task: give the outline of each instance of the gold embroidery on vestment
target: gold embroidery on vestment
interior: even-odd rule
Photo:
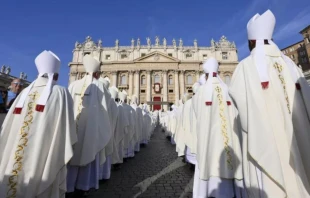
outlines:
[[[227,159],[226,160],[228,167],[231,170],[233,170],[233,164],[232,159],[231,152],[229,148],[229,138],[227,134],[227,120],[225,116],[224,109],[225,111],[225,106],[223,100],[222,91],[221,87],[217,86],[215,89],[215,90],[217,93],[217,97],[219,104],[219,113],[221,120],[221,131],[224,142],[224,148],[226,155]]]
[[[274,67],[278,72],[278,76],[283,88],[285,99],[286,101],[289,114],[291,114],[291,111],[289,99],[287,92],[287,89],[285,80],[282,74],[281,73],[283,70],[283,66],[276,62],[274,65]]]
[[[31,123],[32,125],[33,119],[33,115],[35,103],[36,99],[40,96],[39,95],[37,91],[29,95],[30,100],[29,101],[27,105],[27,111],[26,115],[24,119],[23,125],[20,130],[20,134],[19,132],[20,137],[15,153],[14,162],[12,170],[11,175],[8,179],[8,184],[9,188],[7,192],[7,198],[15,198],[17,193],[18,174],[22,169],[23,165],[24,149],[26,148],[28,141],[28,135],[30,128]]]
[[[80,98],[80,102],[78,106],[78,108],[77,112],[78,110],[77,114],[78,112],[76,119],[76,133],[78,133],[78,126],[79,128],[78,124],[79,118],[80,120],[83,105],[83,101],[85,93],[86,83],[86,78],[82,87]]]

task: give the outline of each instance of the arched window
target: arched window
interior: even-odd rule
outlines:
[[[192,84],[193,83],[192,80],[192,75],[188,75],[187,78],[187,84]]]
[[[173,85],[173,76],[171,75],[169,75],[168,83],[169,85]]]
[[[230,83],[230,76],[229,75],[225,75],[225,82],[228,86]]]
[[[157,73],[154,78],[154,83],[160,83],[160,77]]]
[[[145,75],[142,75],[141,78],[141,84],[144,85],[146,84],[146,79]]]
[[[126,85],[127,83],[127,79],[126,75],[122,75],[121,78],[121,85]]]

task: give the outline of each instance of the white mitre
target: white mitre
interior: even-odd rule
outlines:
[[[195,82],[197,83],[194,83],[192,87],[194,95],[195,94],[196,94],[198,90],[198,89],[200,86],[199,82]]]
[[[138,97],[136,95],[132,95],[131,100],[132,104],[134,104],[138,105]]]
[[[120,93],[119,91],[118,96],[121,102],[124,102],[126,100],[127,96],[125,93],[121,92]]]
[[[206,83],[205,74],[202,74],[199,79],[199,83],[200,85],[204,85]]]
[[[111,92],[111,96],[113,99],[117,99],[118,97],[118,89],[114,86],[113,86],[109,88],[110,94]]]
[[[43,112],[48,99],[52,91],[54,75],[56,72],[58,75],[60,68],[60,64],[61,64],[60,60],[57,55],[56,56],[53,52],[44,50],[43,52],[42,52],[36,57],[35,62],[38,72],[39,73],[38,78],[43,76],[43,75],[47,74],[48,78],[48,81],[37,103],[36,107],[36,111]],[[23,92],[15,108],[14,113],[16,114],[20,114],[23,107],[26,99],[35,82],[34,80]]]
[[[96,57],[92,57],[92,56],[88,54],[83,57],[83,65],[85,69],[85,71],[92,75],[94,73],[98,71],[99,71],[100,67],[100,62],[98,58]]]
[[[122,94],[123,93],[127,96],[128,96],[127,92],[124,90],[122,90]]]
[[[275,16],[273,14],[270,10],[268,10],[263,14],[261,15],[257,14],[252,17],[249,21],[247,25],[248,40],[254,40],[256,41],[256,45],[255,50],[253,49],[252,53],[261,82],[263,86],[263,88],[267,88],[269,82],[268,67],[265,56],[264,45],[264,40],[271,40],[272,38],[276,22]]]
[[[211,57],[203,64],[203,69],[206,74],[208,74],[208,79],[205,86],[203,87],[206,89],[205,94],[206,105],[211,105],[212,103],[212,98],[214,89],[213,86],[213,78],[217,78],[220,84],[220,86],[222,90],[222,94],[230,104],[230,98],[228,94],[228,89],[226,85],[218,75],[218,70],[219,66],[218,62],[215,58]]]

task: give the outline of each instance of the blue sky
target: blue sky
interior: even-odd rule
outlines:
[[[154,37],[158,35],[161,38],[165,37],[170,45],[173,38],[182,38],[185,45],[193,45],[193,40],[198,39],[198,45],[209,46],[212,38],[218,40],[223,34],[231,41],[235,41],[238,48],[240,60],[249,54],[247,46],[246,26],[247,22],[254,14],[263,12],[267,9],[272,9],[277,19],[276,29],[274,35],[274,39],[280,48],[287,46],[302,39],[298,32],[305,27],[310,24],[310,0],[304,0],[215,0],[189,0],[94,0],[90,1],[72,0],[29,0],[25,1],[19,0],[1,1],[0,34],[0,63],[11,66],[13,75],[18,75],[22,71],[26,72],[30,81],[35,80],[37,73],[33,60],[44,49],[51,50],[59,56],[62,62],[59,85],[68,86],[68,77],[69,69],[68,64],[71,60],[75,41],[83,42],[88,34],[96,41],[101,38],[104,46],[114,46],[115,39],[119,39],[121,45],[130,45],[131,38],[140,38],[142,43],[146,42],[145,38],[150,37],[154,43]]]

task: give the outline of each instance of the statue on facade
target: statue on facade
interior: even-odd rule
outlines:
[[[27,80],[27,75],[28,74],[24,73],[24,78],[22,79]]]
[[[5,73],[6,69],[6,66],[4,64],[1,68],[1,73]]]
[[[183,48],[183,41],[180,37],[179,44],[180,49],[182,46]]]
[[[147,42],[147,44],[150,48],[151,44],[151,41],[149,37],[146,38]]]
[[[196,40],[195,38],[194,43],[194,47],[197,48],[198,48],[197,38]]]
[[[102,47],[102,40],[100,38],[98,41],[98,48]]]
[[[138,37],[137,42],[137,46],[140,47],[140,39]]]
[[[115,47],[118,47],[119,45],[119,40],[117,38],[115,42]]]
[[[227,40],[227,38],[223,35],[220,40],[222,42]]]
[[[135,40],[132,38],[131,42],[131,46],[134,47]]]
[[[89,36],[86,37],[86,42],[90,42],[91,41],[91,37]]]
[[[77,40],[75,43],[75,48],[77,48],[79,44]]]
[[[163,40],[163,46],[166,47],[167,46],[167,42],[165,38]]]
[[[23,79],[24,75],[24,72],[20,72],[20,77],[18,78]]]
[[[159,46],[160,42],[159,44],[160,40],[159,42],[159,37],[157,35],[155,38],[155,45],[158,46]]]
[[[215,47],[215,42],[213,38],[212,37],[211,43],[211,47]]]
[[[236,47],[234,40],[231,45],[232,48],[236,48]]]
[[[174,38],[172,41],[174,47],[176,47],[176,40]]]
[[[5,74],[9,75],[11,71],[10,67],[8,67],[10,66],[6,67]]]

